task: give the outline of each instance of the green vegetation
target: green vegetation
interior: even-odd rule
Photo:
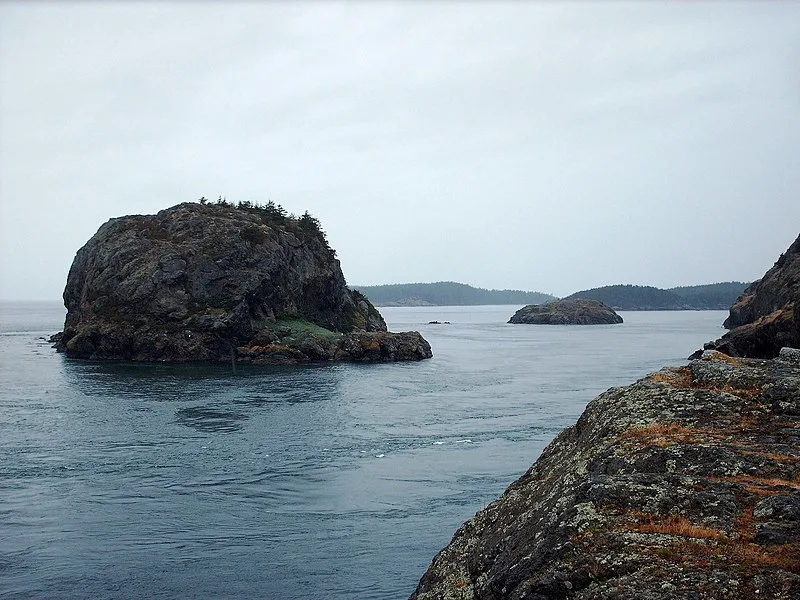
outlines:
[[[617,310],[727,310],[749,284],[741,282],[725,282],[705,285],[677,287],[665,290],[651,286],[625,285],[612,285],[576,292],[566,298],[581,298],[597,300]],[[489,290],[453,282],[393,284],[374,286],[352,286],[353,290],[365,294],[373,304],[380,306],[461,305],[540,304],[556,300],[554,296],[545,293],[514,290]]]
[[[375,305],[438,305],[443,306],[523,304],[537,304],[556,300],[554,296],[538,292],[515,290],[488,290],[454,282],[438,282],[434,283],[415,283],[372,286],[350,286],[364,295]]]
[[[726,310],[733,304],[748,284],[741,282],[727,282],[705,285],[677,287],[666,290],[650,286],[624,285],[612,285],[576,292],[567,297],[568,299],[580,298],[597,300],[617,310]]]
[[[669,291],[674,293],[699,307],[707,307],[710,309],[721,309],[726,310],[735,302],[749,284],[741,282],[724,282],[713,284],[670,288]]]
[[[310,322],[298,316],[287,317],[279,318],[276,323],[277,327],[289,328],[291,332],[287,338],[289,341],[297,341],[310,335],[326,340],[331,340],[338,339],[342,334],[332,331]]]
[[[221,196],[213,203],[203,196],[197,200],[202,205],[230,208],[256,215],[260,218],[263,223],[269,226],[282,226],[290,230],[302,239],[308,236],[315,238],[321,242],[332,258],[336,258],[336,251],[329,246],[326,234],[322,228],[319,220],[306,211],[299,217],[289,212],[280,205],[270,200],[264,205],[246,200],[235,203],[227,201],[225,197]],[[263,232],[258,231],[256,227],[248,227],[241,231],[241,237],[247,241],[256,244],[264,241],[265,237]]]

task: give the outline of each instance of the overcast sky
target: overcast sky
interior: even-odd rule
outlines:
[[[75,252],[109,217],[152,212],[201,197],[277,202],[296,214],[307,210],[320,219],[351,285],[452,280],[488,288],[516,288],[565,295],[580,289],[615,283],[670,286],[759,278],[800,233],[800,3],[569,3],[516,1],[509,3],[278,2],[218,3],[0,2],[0,299],[59,299]]]

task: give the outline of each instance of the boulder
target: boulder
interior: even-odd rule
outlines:
[[[717,340],[706,344],[706,349],[716,349],[731,356],[769,358],[776,357],[782,347],[800,347],[800,235],[766,273],[762,278],[749,286],[730,309],[730,314],[723,324],[730,331]]]
[[[615,324],[622,323],[623,319],[611,308],[596,300],[580,299],[557,300],[550,303],[526,306],[518,310],[507,323],[520,324],[576,325]]]
[[[339,264],[316,219],[307,214],[295,219],[271,203],[266,207],[247,205],[183,203],[153,215],[133,215],[109,220],[77,253],[68,276],[63,298],[67,311],[64,331],[53,338],[56,348],[73,358],[143,361],[230,361],[262,363],[290,363],[331,360],[416,360],[431,357],[430,345],[416,332],[389,334],[382,316],[361,293],[348,289]],[[376,354],[355,353],[349,336],[369,333],[386,350]]]

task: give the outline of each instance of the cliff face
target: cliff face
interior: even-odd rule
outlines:
[[[314,218],[306,216],[295,220],[276,210],[184,203],[152,215],[128,216],[110,220],[78,251],[70,270],[63,298],[68,311],[64,330],[56,346],[72,358],[181,361],[193,360],[238,360],[244,362],[303,362],[311,360],[406,360],[430,357],[430,347],[418,333],[390,334],[379,312],[362,295],[347,288],[339,263]]]
[[[763,277],[749,286],[730,309],[730,314],[723,325],[731,330],[721,338],[705,346],[710,349],[716,349],[732,356],[768,358],[776,356],[782,346],[800,347],[800,235]]]
[[[577,325],[612,324],[622,323],[623,319],[612,309],[598,301],[587,299],[565,299],[544,304],[526,306],[520,309],[509,319],[508,323],[517,324]]]
[[[774,360],[736,359],[711,350],[685,367],[665,369],[624,388],[612,388],[591,402],[577,423],[560,434],[525,475],[510,486],[503,495],[460,528],[449,545],[434,560],[411,598],[422,599],[618,598],[633,599],[691,598],[784,599],[800,597],[800,351],[786,349]]]

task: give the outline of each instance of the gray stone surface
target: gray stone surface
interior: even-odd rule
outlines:
[[[152,215],[134,215],[109,220],[76,254],[63,295],[67,313],[64,332],[53,338],[57,348],[71,357],[106,360],[161,361],[178,362],[199,360],[280,363],[338,360],[372,361],[415,360],[431,357],[430,345],[416,332],[389,334],[382,316],[363,295],[348,289],[338,261],[315,220],[291,218],[259,209],[241,209],[229,205],[184,203]]]
[[[556,301],[544,304],[534,305],[528,305],[520,309],[509,319],[508,323],[517,324],[577,325],[615,324],[622,323],[623,319],[611,308],[596,300],[578,299]]]
[[[610,598],[646,600],[703,598],[780,599],[800,598],[800,541],[798,499],[800,484],[800,364],[789,361],[732,358],[717,351],[708,353],[684,367],[663,369],[627,387],[610,389],[592,401],[576,424],[560,434],[544,451],[536,463],[499,498],[460,527],[450,544],[435,557],[412,597],[417,600],[443,599]]]

